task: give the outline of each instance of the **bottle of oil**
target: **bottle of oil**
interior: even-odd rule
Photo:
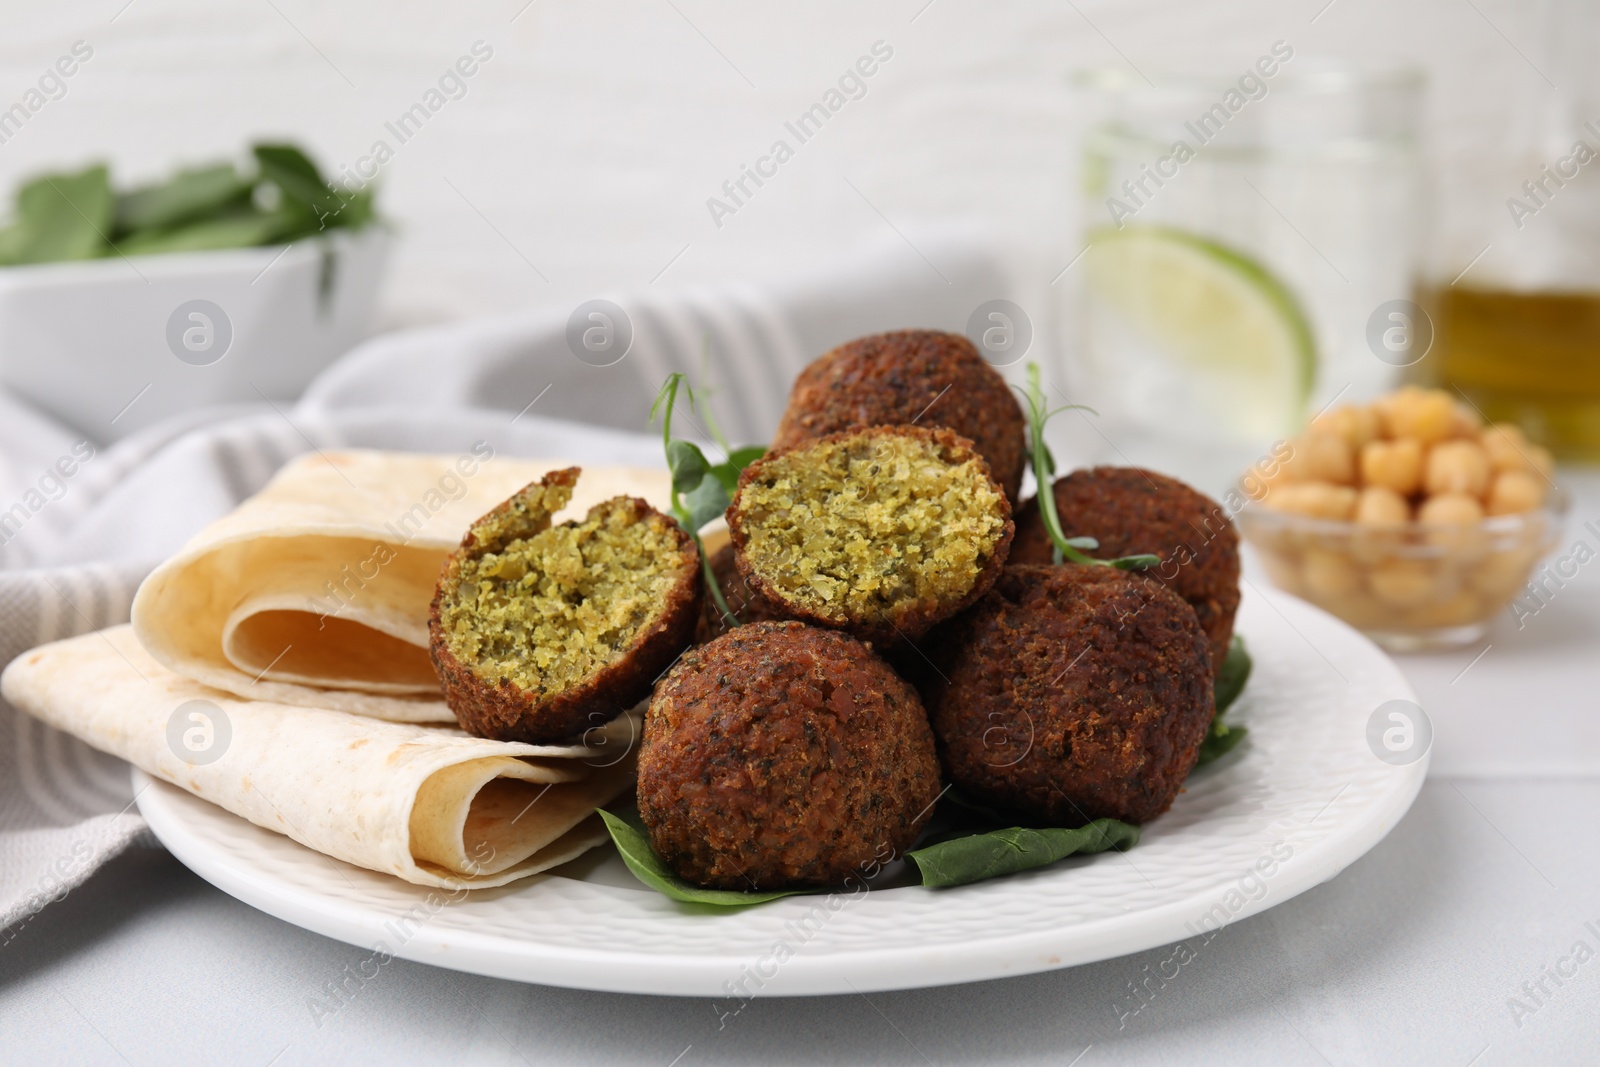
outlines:
[[[1565,461],[1600,463],[1600,67],[1589,53],[1600,29],[1600,6],[1587,0],[1532,0],[1522,6],[1527,69],[1508,92],[1511,106],[1497,115],[1485,115],[1476,141],[1436,162],[1438,221],[1429,280],[1417,298],[1433,323],[1432,348],[1410,369],[1412,379],[1453,389],[1492,420],[1514,422]]]
[[[1438,286],[1426,292],[1422,304],[1434,323],[1434,351],[1418,365],[1419,378],[1456,389],[1491,421],[1514,422],[1565,460],[1600,464],[1600,290],[1488,288],[1462,284]]]

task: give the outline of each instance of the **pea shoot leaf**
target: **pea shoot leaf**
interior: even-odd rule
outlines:
[[[718,479],[730,495],[737,489],[738,479],[745,468],[766,454],[766,447],[758,445],[740,447],[730,452],[726,461],[711,468],[712,474]]]
[[[695,488],[684,494],[683,500],[692,529],[697,531],[724,514],[731,503],[729,495],[722,482],[708,473]]]
[[[711,468],[701,449],[695,443],[681,439],[674,439],[667,443],[665,451],[674,491],[681,493],[689,493],[698,487]]]

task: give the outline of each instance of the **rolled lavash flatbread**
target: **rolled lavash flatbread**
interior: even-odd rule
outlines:
[[[594,810],[631,787],[634,754],[597,749],[584,761],[568,746],[537,746],[472,738],[456,729],[384,722],[339,711],[237,699],[166,670],[146,653],[128,625],[37,647],[14,660],[0,677],[0,692],[13,706],[255,823],[338,859],[427,886],[479,888],[501,885],[567,861],[608,838]],[[208,761],[184,758],[186,731],[197,730],[206,756],[218,745],[221,753]]]
[[[453,722],[427,654],[428,609],[443,560],[475,520],[525,485],[570,462],[503,458],[482,442],[460,457],[357,451],[306,454],[284,467],[262,491],[207,527],[143,582],[132,605],[132,625],[151,656],[174,671],[219,689],[256,699],[346,711],[399,722]],[[664,508],[671,489],[666,471],[601,466],[583,470],[571,502],[556,521],[584,515],[591,505],[617,495],[637,496]]]

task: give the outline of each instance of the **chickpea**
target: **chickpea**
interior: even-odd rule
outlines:
[[[1381,420],[1375,408],[1365,406],[1343,405],[1317,417],[1311,424],[1313,430],[1335,434],[1344,439],[1353,451],[1358,451],[1368,442],[1381,436]]]
[[[1297,482],[1275,487],[1265,502],[1271,507],[1283,511],[1315,518],[1345,520],[1350,518],[1355,508],[1357,493],[1353,488],[1320,482]]]
[[[1421,443],[1413,439],[1406,438],[1393,441],[1372,441],[1362,448],[1360,459],[1362,484],[1387,488],[1402,496],[1412,495],[1421,486],[1423,471],[1423,449]]]
[[[1382,486],[1369,486],[1360,491],[1355,512],[1355,520],[1358,524],[1377,526],[1397,526],[1406,524],[1411,518],[1410,508],[1406,500],[1393,490]]]
[[[1304,554],[1302,564],[1304,587],[1316,598],[1320,599],[1340,597],[1354,592],[1362,586],[1362,574],[1346,554],[1325,549],[1308,549]]]
[[[1299,482],[1324,482],[1340,485],[1354,484],[1356,471],[1353,452],[1347,441],[1337,434],[1322,430],[1312,429],[1301,435],[1292,442],[1293,453],[1284,465],[1289,468],[1292,480]]]
[[[1443,525],[1470,526],[1481,522],[1484,516],[1483,508],[1475,496],[1457,492],[1444,492],[1429,497],[1419,508],[1417,517],[1419,522],[1428,525]]]
[[[1354,626],[1367,629],[1379,629],[1392,620],[1394,609],[1379,600],[1363,588],[1341,596],[1324,598],[1317,602],[1327,610]]]
[[[1428,494],[1462,493],[1479,498],[1483,497],[1489,487],[1491,470],[1488,454],[1479,443],[1469,440],[1450,440],[1438,444],[1429,450],[1426,462],[1424,485]]]
[[[1527,439],[1519,427],[1514,424],[1498,423],[1484,430],[1480,438],[1494,470],[1499,471],[1533,469],[1533,461],[1529,454],[1533,446]]]
[[[1469,591],[1461,590],[1454,595],[1414,607],[1406,615],[1406,623],[1412,626],[1425,628],[1463,626],[1479,621],[1485,614],[1481,601]]]
[[[1524,548],[1514,548],[1493,552],[1470,570],[1469,583],[1483,595],[1486,602],[1491,602],[1497,607],[1509,601],[1522,590],[1540,553],[1537,545]]]
[[[1544,483],[1534,474],[1519,470],[1507,470],[1496,475],[1489,491],[1486,511],[1489,516],[1497,516],[1527,512],[1539,507],[1543,499]]]
[[[1388,397],[1382,411],[1384,425],[1387,436],[1394,439],[1413,438],[1424,444],[1431,444],[1449,438],[1455,429],[1455,403],[1449,394],[1441,390],[1427,390],[1414,387],[1405,387]]]
[[[1477,438],[1483,430],[1482,418],[1475,409],[1457,402],[1454,406],[1453,417],[1453,436],[1460,438]]]
[[[1394,559],[1372,569],[1367,577],[1369,585],[1378,598],[1389,604],[1399,607],[1412,607],[1426,602],[1435,596],[1436,574],[1433,566],[1428,560]]]
[[[1291,473],[1285,465],[1274,462],[1255,465],[1247,469],[1240,481],[1241,487],[1248,497],[1257,502],[1265,502],[1275,489],[1292,481]]]

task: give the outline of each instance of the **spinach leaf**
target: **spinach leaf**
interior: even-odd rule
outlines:
[[[1253,664],[1242,637],[1234,634],[1228,652],[1215,680],[1215,695],[1216,713],[1219,717],[1234,703],[1242,692],[1249,678]]]
[[[6,262],[20,264],[89,259],[109,254],[108,237],[112,227],[113,203],[107,168],[98,164],[75,174],[45,175],[28,182],[18,190],[15,221],[0,243]]]
[[[120,235],[135,231],[166,230],[213,216],[228,208],[247,204],[251,185],[241,178],[230,162],[180,171],[167,181],[128,192],[118,198],[115,214],[116,229]]]
[[[252,149],[260,170],[261,178],[278,186],[285,198],[309,210],[312,215],[337,215],[344,202],[334,189],[325,181],[316,166],[305,153],[296,146],[284,144],[256,144]]]
[[[963,885],[1048,865],[1073,854],[1100,852],[1110,848],[1125,850],[1139,842],[1140,828],[1112,819],[1098,819],[1079,829],[1012,827],[951,839],[906,854],[921,873],[923,886],[946,887]]]
[[[1219,719],[1214,719],[1205,738],[1202,742],[1196,766],[1200,766],[1220,758],[1228,753],[1242,741],[1249,732],[1245,727],[1229,727]]]
[[[137,231],[119,241],[118,249],[127,255],[166,253],[252,247],[270,242],[282,229],[282,219],[273,215],[253,213],[229,217],[196,221],[188,225],[169,230]]]
[[[625,864],[640,881],[674,900],[685,903],[733,907],[752,905],[795,894],[799,891],[748,892],[700,888],[678,878],[653,851],[642,824],[602,809],[598,809]]]
[[[1248,733],[1247,728],[1227,725],[1224,721],[1224,714],[1236,701],[1245,687],[1252,669],[1252,662],[1242,637],[1235,634],[1223,663],[1217,672],[1215,683],[1215,713],[1202,744],[1196,766],[1204,765],[1225,755],[1238,745]]]
[[[181,170],[167,180],[119,194],[112,191],[106,166],[98,165],[76,173],[43,175],[18,188],[12,225],[0,231],[0,266],[93,258],[119,253],[125,255],[207,250],[288,243],[335,228],[357,229],[376,218],[371,187],[350,194],[327,183],[304,152],[292,145],[255,145],[257,173],[243,175],[229,162]]]

